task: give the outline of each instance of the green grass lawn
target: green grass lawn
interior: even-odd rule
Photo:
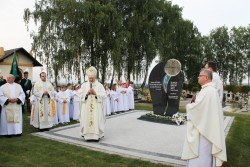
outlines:
[[[223,165],[225,167],[249,167],[250,161],[250,115],[225,113],[225,115],[230,116],[234,116],[235,118],[228,135],[226,139],[227,154],[228,162]]]
[[[168,167],[167,165],[157,164],[146,161],[135,159],[129,158],[125,158],[118,155],[110,154],[105,153],[91,150],[81,147],[63,143],[51,140],[38,137],[31,135],[31,133],[39,131],[29,124],[29,114],[24,114],[23,117],[23,133],[21,136],[5,137],[0,137],[0,167],[136,167]],[[72,124],[77,122],[71,121]],[[65,126],[64,124],[59,126]]]
[[[135,103],[135,109],[138,110],[142,110],[153,111],[153,107],[151,103]]]
[[[28,114],[24,114],[24,127],[22,136],[14,137],[0,137],[0,167],[168,167],[165,165],[152,163],[135,159],[121,157],[121,156],[99,152],[76,146],[34,136],[29,134],[38,130],[29,125],[29,121]],[[225,115],[235,116],[235,119],[226,140],[227,148],[228,162],[223,165],[225,167],[249,167],[250,145],[250,133],[249,129],[250,125],[250,115],[234,114],[230,114],[226,113]],[[136,109],[152,110],[152,104],[136,104]]]
[[[234,116],[235,118],[228,135],[226,139],[227,154],[228,162],[224,163],[222,167],[249,167],[250,161],[250,114],[230,113],[225,113],[226,116]],[[152,111],[153,109],[152,104],[141,104],[139,103],[135,105],[135,109],[140,109]],[[185,108],[180,108],[180,112],[184,113],[185,112]]]

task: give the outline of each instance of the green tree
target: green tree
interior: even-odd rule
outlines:
[[[241,85],[244,78],[245,80],[246,76],[246,75],[248,71],[247,65],[248,67],[248,61],[247,56],[249,48],[246,47],[249,47],[245,44],[247,44],[248,36],[247,29],[244,27],[238,27],[240,28],[233,27],[230,32],[230,36],[231,48],[231,56],[230,54],[232,69],[233,69],[230,74],[230,81],[234,80],[233,81],[238,85],[239,84]]]
[[[209,42],[211,45],[212,46],[207,45],[208,49],[208,56],[209,54],[208,60],[215,61],[217,64],[217,71],[218,73],[223,75],[224,83],[225,83],[227,79],[228,73],[230,67],[229,64],[228,64],[224,62],[229,62],[230,49],[231,45],[229,39],[230,38],[229,35],[228,28],[224,26],[220,27],[219,27],[214,30],[212,30],[209,36]],[[212,52],[212,57],[211,55]]]
[[[247,95],[249,91],[250,93],[250,86],[241,86],[240,91],[242,93],[246,93]]]

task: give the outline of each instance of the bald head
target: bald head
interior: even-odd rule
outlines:
[[[7,82],[9,83],[13,83],[15,79],[14,75],[10,74],[7,76]]]

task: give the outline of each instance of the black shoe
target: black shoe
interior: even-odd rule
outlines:
[[[96,140],[92,139],[88,140],[85,141],[89,142],[99,142],[100,140],[101,139]]]

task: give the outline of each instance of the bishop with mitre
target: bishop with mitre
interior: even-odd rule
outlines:
[[[100,138],[104,137],[104,129],[105,117],[104,106],[105,90],[102,84],[98,82],[96,78],[97,74],[97,71],[95,67],[91,66],[91,67],[87,69],[88,82],[83,83],[80,90],[79,91],[79,96],[81,99],[80,121],[80,131],[82,138],[83,136],[85,140],[95,140],[99,141]]]

